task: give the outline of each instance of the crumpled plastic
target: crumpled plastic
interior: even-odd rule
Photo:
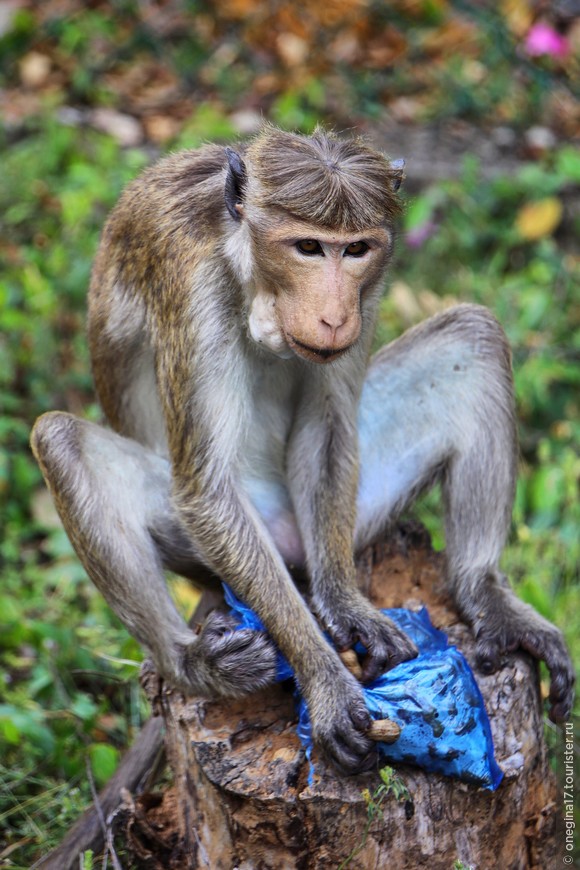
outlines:
[[[426,607],[417,612],[401,609],[382,610],[416,643],[420,653],[415,659],[401,663],[362,688],[368,709],[374,719],[391,719],[401,726],[401,734],[393,744],[378,743],[379,752],[389,762],[415,765],[423,769],[459,779],[495,791],[504,776],[495,760],[492,734],[484,703],[473,673],[463,655],[453,646],[449,645],[446,635],[432,625]],[[224,584],[225,597],[239,628],[249,628],[260,631],[266,631],[257,615],[237,598],[229,587]],[[307,704],[296,690],[299,718],[297,732],[311,764],[310,785],[313,771],[310,759],[313,743]],[[279,652],[276,679],[283,681],[294,676],[290,665]],[[357,644],[357,652],[364,652],[364,648]]]

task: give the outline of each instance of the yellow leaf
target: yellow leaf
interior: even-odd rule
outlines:
[[[197,588],[189,581],[182,578],[176,578],[170,585],[172,596],[179,610],[186,618],[189,617],[196,607],[201,597],[201,591]]]
[[[526,0],[502,0],[501,4],[501,9],[509,27],[515,35],[521,38],[527,33],[533,21],[533,12],[530,3]]]
[[[551,234],[558,226],[562,218],[563,209],[561,201],[555,197],[548,197],[541,200],[524,205],[519,211],[516,218],[516,227],[519,233],[525,240],[534,241]]]

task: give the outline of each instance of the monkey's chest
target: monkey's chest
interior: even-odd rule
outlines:
[[[253,391],[251,413],[241,453],[241,485],[266,525],[285,561],[297,565],[303,565],[304,553],[287,484],[286,465],[287,446],[293,421],[294,409],[294,385],[287,379],[269,375],[256,380]]]
[[[293,420],[292,386],[283,379],[270,376],[257,379],[254,385],[251,398],[251,410],[248,420],[241,456],[243,477],[261,480],[278,480],[281,484],[286,482],[286,458],[287,446]]]

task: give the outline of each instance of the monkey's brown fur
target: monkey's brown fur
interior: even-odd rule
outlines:
[[[504,650],[520,645],[549,662],[554,716],[566,715],[572,700],[573,671],[559,631],[516,599],[496,567],[509,524],[515,477],[516,447],[509,351],[502,331],[488,311],[462,305],[415,328],[368,362],[384,272],[390,256],[402,169],[359,140],[342,141],[319,130],[307,138],[267,127],[242,153],[214,146],[171,156],[148,170],[127,189],[105,227],[93,270],[89,299],[89,337],[96,388],[113,432],[62,413],[45,415],[35,425],[32,444],[67,531],[88,573],[132,633],[147,647],[167,680],[188,692],[232,696],[257,689],[275,678],[275,650],[267,636],[250,631],[232,632],[229,617],[214,613],[196,637],[176,612],[164,583],[163,566],[194,577],[202,565],[222,578],[261,616],[271,638],[291,662],[309,706],[315,738],[338,767],[349,772],[372,766],[376,756],[360,686],[325,640],[284,564],[304,564],[311,580],[311,604],[341,650],[361,639],[367,650],[363,680],[416,653],[409,639],[365,600],[356,588],[353,551],[369,542],[426,484],[443,481],[450,583],[460,610],[476,629],[485,666],[497,668]]]

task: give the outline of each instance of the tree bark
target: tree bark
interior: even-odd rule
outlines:
[[[157,699],[166,727],[166,747],[174,784],[158,795],[147,795],[129,805],[122,821],[126,839],[140,865],[152,868],[193,868],[267,870],[336,868],[351,855],[348,868],[374,868],[450,870],[456,860],[471,868],[517,870],[555,866],[558,855],[554,837],[556,814],[556,784],[547,761],[536,664],[525,654],[513,654],[497,674],[476,676],[490,717],[497,759],[506,776],[496,793],[408,766],[396,768],[412,798],[406,802],[388,799],[366,832],[369,809],[363,791],[373,793],[381,781],[377,772],[347,778],[338,776],[314,750],[314,782],[308,785],[309,766],[295,731],[296,717],[291,693],[279,686],[238,702],[217,702],[184,698],[176,692],[163,691]],[[367,553],[359,568],[359,577],[376,607],[417,607],[426,603],[433,623],[444,630],[473,666],[474,643],[469,632],[454,612],[443,585],[443,558],[432,551],[424,533],[413,526],[398,530],[390,540]]]

